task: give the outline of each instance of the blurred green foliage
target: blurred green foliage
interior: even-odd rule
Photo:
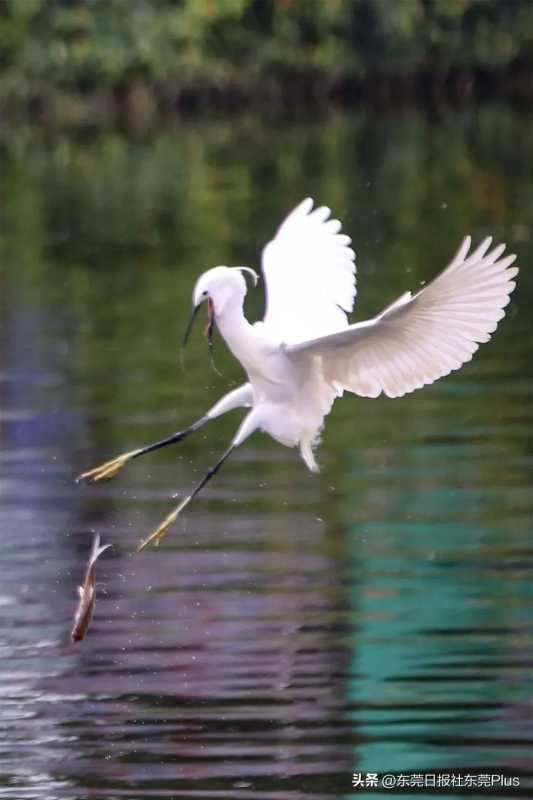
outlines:
[[[36,89],[86,92],[99,87],[119,88],[139,80],[176,90],[199,87],[222,88],[235,87],[249,93],[259,92],[290,77],[323,78],[328,81],[359,80],[373,74],[409,75],[422,70],[440,74],[450,69],[499,71],[530,63],[533,52],[533,3],[529,0],[0,0],[0,59],[2,88],[23,95]]]

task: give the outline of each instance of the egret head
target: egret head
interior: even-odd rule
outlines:
[[[208,326],[207,330],[209,341],[211,336],[213,325],[217,315],[222,314],[228,303],[234,299],[242,300],[246,292],[246,282],[243,276],[243,272],[248,272],[253,276],[254,285],[256,285],[259,277],[255,271],[247,267],[239,267],[229,268],[222,265],[211,269],[202,274],[195,285],[193,293],[193,305],[192,314],[185,334],[184,343],[186,343],[198,310],[204,301],[207,301],[208,311]]]

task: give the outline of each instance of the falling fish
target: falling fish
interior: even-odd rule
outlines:
[[[92,618],[94,610],[96,598],[96,593],[95,589],[96,581],[96,562],[99,557],[111,544],[100,546],[100,538],[98,534],[95,537],[90,557],[88,563],[83,586],[78,586],[78,591],[80,599],[74,620],[74,625],[71,634],[72,643],[80,641],[84,638]]]

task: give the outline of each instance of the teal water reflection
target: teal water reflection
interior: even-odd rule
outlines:
[[[533,115],[494,105],[429,114],[414,110],[393,116],[361,112],[299,122],[245,118],[185,121],[143,140],[118,131],[65,133],[23,127],[1,130],[0,316],[1,557],[0,564],[0,793],[12,800],[31,797],[171,797],[288,798],[351,797],[351,772],[502,771],[522,778],[521,795],[531,795],[533,617],[531,304],[533,297],[530,248],[533,205]],[[508,241],[519,257],[519,287],[499,332],[461,372],[411,396],[394,401],[346,397],[335,407],[323,435],[320,476],[310,476],[295,454],[258,435],[241,449],[161,549],[136,556],[135,546],[224,447],[238,424],[238,414],[223,418],[176,450],[157,453],[101,487],[75,487],[73,476],[104,458],[183,426],[240,379],[239,368],[216,341],[221,378],[209,369],[204,339],[196,335],[182,367],[178,348],[196,274],[218,263],[258,265],[258,254],[288,208],[307,194],[333,207],[353,237],[358,258],[359,318],[373,313],[400,293],[436,275],[465,233]],[[94,529],[115,548],[100,564],[101,593],[91,634],[79,649],[67,643],[75,596]],[[248,300],[250,318],[262,315],[261,291]]]

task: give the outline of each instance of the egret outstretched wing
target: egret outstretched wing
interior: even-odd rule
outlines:
[[[330,219],[330,209],[325,207],[313,208],[313,199],[307,198],[292,211],[281,225],[275,237],[263,250],[262,265],[266,285],[267,305],[263,325],[286,342],[294,342],[338,331],[347,327],[346,312],[352,311],[355,294],[355,255],[350,246],[351,238],[340,233],[341,224],[338,220]]]
[[[451,263],[433,282],[414,295],[408,292],[373,319],[349,326],[342,332],[287,346],[286,352],[296,359],[310,354],[322,356],[323,377],[334,385],[367,397],[376,397],[382,392],[391,397],[399,397],[450,373],[472,358],[480,343],[488,341],[504,314],[518,269],[510,266],[515,259],[514,255],[502,256],[505,248],[503,244],[490,249],[492,241],[489,237],[470,255],[471,238],[466,237]]]

